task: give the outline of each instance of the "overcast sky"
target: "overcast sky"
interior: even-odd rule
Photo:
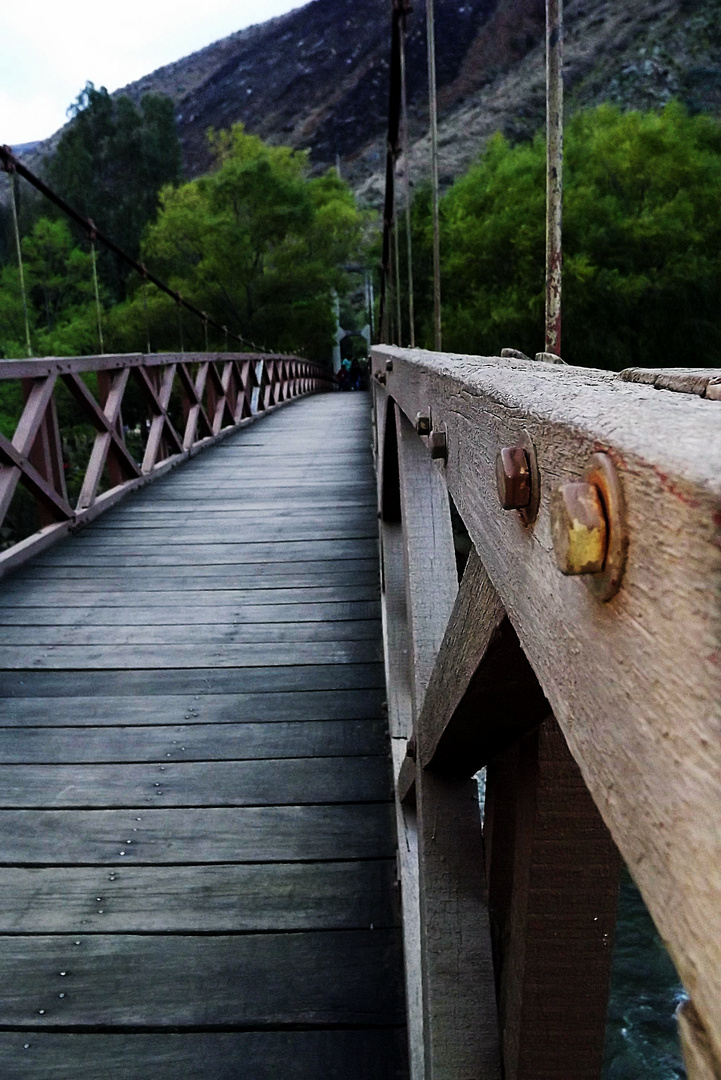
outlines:
[[[104,0],[0,0],[0,144],[16,145],[47,138],[66,122],[66,110],[88,80],[112,91],[233,32],[301,6],[304,0],[121,0],[112,4]]]

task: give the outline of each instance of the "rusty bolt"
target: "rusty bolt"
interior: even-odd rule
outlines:
[[[386,362],[385,368],[387,372],[392,372],[393,368],[393,361],[389,359]]]
[[[531,499],[531,480],[529,459],[525,450],[521,447],[504,447],[498,453],[496,460],[496,475],[498,492],[503,510],[519,510],[528,506]]]
[[[428,413],[419,412],[416,416],[415,423],[416,432],[422,436],[426,436],[430,435],[431,429],[431,419]]]
[[[445,461],[447,457],[447,440],[445,431],[439,429],[435,429],[430,432],[428,443],[432,459],[439,459]]]
[[[386,374],[379,372],[375,372],[375,378],[380,384],[385,385],[386,381]]]
[[[554,551],[558,567],[564,575],[578,575],[599,573],[603,570],[608,548],[608,531],[605,512],[599,491],[595,484],[582,482],[565,484],[551,492],[551,525]]]

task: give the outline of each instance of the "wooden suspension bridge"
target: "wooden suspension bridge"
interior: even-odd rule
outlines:
[[[0,362],[0,379],[21,380],[26,402],[12,440],[0,436],[2,512],[19,482],[38,500],[42,527],[1,555],[0,864],[0,1062],[4,1078],[202,1077],[517,1080],[599,1077],[620,857],[629,865],[690,995],[680,1017],[689,1077],[716,1078],[721,1037],[718,721],[721,557],[721,378],[703,370],[603,372],[511,357],[458,357],[379,346],[373,353],[372,414],[367,394],[332,394],[324,370],[299,359],[243,355],[113,356]],[[73,394],[97,432],[76,504],[67,499],[57,398],[61,384]],[[144,397],[143,453],[130,453],[121,409],[130,385]],[[488,783],[481,820],[474,776],[485,765]]]

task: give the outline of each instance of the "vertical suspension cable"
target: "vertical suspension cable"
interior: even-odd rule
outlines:
[[[225,343],[225,352],[227,353],[229,350],[229,344],[228,331],[227,326],[224,325],[223,327]]]
[[[399,225],[397,215],[394,221],[394,253],[395,275],[395,298],[397,333],[397,344],[402,347],[402,304],[400,280],[399,237]]]
[[[546,0],[546,99],[547,121],[546,231],[545,351],[560,355],[561,343],[563,162],[563,0]]]
[[[434,11],[434,0],[426,0],[427,43],[431,153],[432,209],[433,219],[433,260],[434,282],[434,341],[436,351],[442,351],[441,291],[439,199],[438,137],[437,122],[437,101]]]
[[[402,149],[405,161],[404,187],[405,197],[405,213],[407,269],[408,307],[409,331],[409,344],[411,348],[415,348],[414,303],[412,241],[410,159],[410,146],[408,112],[405,41],[406,29],[406,15],[404,11],[401,23],[400,46],[401,90],[401,115]]]
[[[181,354],[185,352],[184,345],[182,317],[182,311],[181,298],[179,293],[176,293],[176,299],[178,315],[178,319],[179,341]]]
[[[90,236],[91,248],[91,254],[93,277],[93,282],[95,299],[97,324],[100,353],[104,354],[104,342],[103,338],[101,310],[97,269],[95,238],[95,233],[91,232]]]
[[[144,266],[142,275],[143,279],[143,292],[144,314],[146,338],[146,346],[147,354],[151,353],[149,321],[147,294],[148,284],[147,277],[147,273]]]
[[[28,358],[32,356],[32,349],[29,324],[28,308],[25,284],[17,206],[17,195],[15,183],[15,173],[8,170],[11,192],[11,203],[16,250],[23,310],[27,354]]]
[[[208,323],[207,315],[205,315],[203,320],[204,328],[204,334],[205,352],[208,353],[209,351]]]

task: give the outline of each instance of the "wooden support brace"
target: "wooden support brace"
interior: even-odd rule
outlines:
[[[457,776],[470,777],[493,756],[547,716],[550,709],[477,553],[473,550],[469,557],[461,584],[424,700],[420,724],[424,732],[420,764]]]
[[[598,1080],[602,1063],[620,858],[553,716],[488,765],[484,827],[487,873],[505,1080]]]
[[[449,500],[444,479],[408,420],[396,409],[393,417],[385,416],[385,451],[393,445],[389,424],[395,422],[401,519],[405,546],[407,606],[412,663],[412,686],[418,750],[415,783],[420,893],[421,954],[425,1080],[495,1080],[499,1075],[498,1036],[488,915],[485,901],[479,809],[475,781],[443,777],[420,767],[426,733],[419,719],[423,714],[423,702],[458,589]]]

